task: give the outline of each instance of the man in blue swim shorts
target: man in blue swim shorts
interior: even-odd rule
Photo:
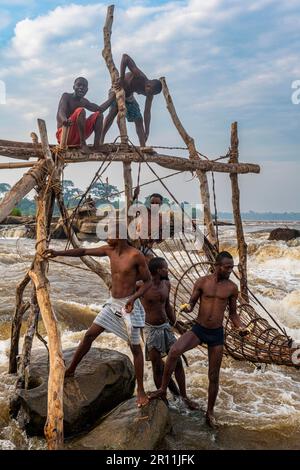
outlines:
[[[195,283],[189,304],[186,305],[181,309],[187,313],[192,311],[199,299],[200,303],[198,314],[196,321],[191,330],[183,334],[170,349],[165,366],[161,388],[150,394],[150,398],[165,398],[168,384],[175,367],[178,359],[183,353],[204,343],[208,345],[208,354],[209,366],[208,375],[209,379],[208,398],[208,403],[206,415],[206,423],[215,428],[214,407],[218,393],[219,383],[219,375],[223,353],[224,336],[223,325],[224,313],[227,307],[229,308],[229,317],[241,336],[247,336],[250,332],[242,323],[237,312],[237,308],[238,286],[229,279],[234,266],[233,259],[230,253],[224,251],[218,254],[216,260],[214,273],[200,278]]]

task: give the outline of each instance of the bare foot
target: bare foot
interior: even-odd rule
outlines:
[[[80,148],[81,153],[86,154],[87,154],[91,153],[90,149],[87,144],[82,144]]]
[[[137,393],[137,398],[136,403],[137,401],[137,407],[140,408],[144,407],[145,406],[149,403],[149,399],[145,392],[143,391]]]
[[[215,417],[214,418],[213,414],[207,412],[206,415],[206,424],[213,429],[217,429],[218,427]]]
[[[199,405],[194,401],[190,399],[187,397],[181,399],[183,399],[183,401],[187,407],[188,408],[191,410],[197,410],[199,409]]]
[[[76,372],[69,369],[66,369],[65,374],[65,378],[70,377],[74,377],[74,373]]]
[[[166,395],[166,391],[162,390],[163,389],[159,389],[157,390],[149,393],[148,396],[150,400],[155,399],[161,398],[162,400],[166,402],[167,400]]]

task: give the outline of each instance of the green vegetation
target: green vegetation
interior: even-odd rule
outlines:
[[[11,212],[11,214],[9,215],[16,216],[22,216],[22,214],[21,210],[17,207],[15,207]]]

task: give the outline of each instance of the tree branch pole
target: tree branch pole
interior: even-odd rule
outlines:
[[[13,319],[12,323],[11,334],[11,341],[9,361],[9,368],[8,373],[13,374],[17,372],[17,359],[19,352],[19,340],[22,321],[23,316],[30,306],[29,302],[23,302],[23,296],[25,289],[30,281],[30,278],[27,272],[24,278],[18,285],[16,289],[16,305]]]
[[[115,84],[119,77],[119,73],[114,63],[111,47],[111,39],[113,19],[114,9],[114,5],[112,5],[107,8],[107,15],[105,24],[103,29],[104,43],[104,48],[102,52],[102,55],[105,61],[111,77],[112,88],[116,95],[116,99],[118,107],[118,120],[120,131],[122,144],[127,144],[128,138],[126,123],[126,116],[125,93],[123,88],[116,89]],[[128,217],[128,208],[130,207],[132,200],[132,186],[133,188],[132,179],[131,164],[129,159],[124,161],[123,166],[123,171],[125,191],[127,210],[127,219]]]
[[[174,124],[180,135],[188,148],[189,152],[189,158],[192,160],[200,160],[200,159],[195,146],[194,139],[187,133],[182,124],[178,116],[171,96],[164,77],[163,76],[160,80],[162,84],[163,93],[166,101],[167,108],[170,114]],[[209,188],[208,183],[207,176],[205,172],[200,170],[195,170],[200,183],[200,190],[204,213],[204,222],[208,232],[208,239],[212,244],[216,244],[216,236],[213,221],[211,216]]]
[[[24,340],[22,354],[22,360],[19,367],[18,374],[19,377],[18,380],[17,388],[26,389],[28,388],[28,384],[29,374],[28,368],[30,361],[33,340],[39,317],[39,307],[37,301],[36,290],[33,284],[32,289],[30,307],[30,312],[27,323],[27,330],[24,336]]]
[[[38,181],[42,178],[45,173],[46,169],[45,161],[41,160],[33,167],[26,173],[23,176],[5,195],[0,204],[0,223],[9,215],[14,207],[36,186]]]
[[[240,289],[243,300],[248,303],[249,301],[247,286],[247,245],[244,236],[240,207],[240,194],[238,182],[238,174],[230,174],[232,193],[232,201],[233,213],[236,231],[239,259],[238,267],[240,278]],[[238,147],[239,143],[238,138],[238,126],[236,121],[231,126],[231,143],[229,163],[232,164],[237,164],[239,155]]]
[[[33,268],[28,272],[35,286],[38,304],[47,333],[49,344],[49,348],[50,366],[48,384],[48,399],[47,420],[45,426],[45,435],[49,450],[56,450],[63,447],[63,394],[64,374],[65,368],[63,358],[60,334],[56,317],[51,305],[49,290],[49,282],[46,275],[46,271],[48,266],[48,261],[44,259],[43,254],[48,247],[47,238],[48,238],[47,227],[49,224],[47,218],[51,204],[49,200],[52,198],[52,181],[56,179],[58,170],[54,166],[51,153],[48,142],[46,126],[44,121],[38,119],[38,124],[41,138],[42,146],[49,174],[47,185],[44,184],[42,188],[39,188],[37,200],[36,247],[36,253]]]
[[[30,163],[1,163],[0,165],[0,169],[13,169],[30,168],[32,167],[36,164],[32,162],[28,162]]]

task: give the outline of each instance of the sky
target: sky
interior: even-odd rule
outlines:
[[[123,53],[128,53],[150,79],[165,76],[178,113],[188,133],[194,137],[198,151],[213,159],[226,154],[230,143],[230,126],[233,121],[238,121],[240,145],[240,161],[260,164],[261,175],[241,175],[240,182],[242,211],[300,212],[299,184],[300,180],[300,100],[291,99],[300,77],[300,0],[230,0],[128,1],[115,1],[115,17],[113,27],[112,44],[115,63],[119,65]],[[37,130],[36,118],[46,119],[50,141],[54,143],[56,126],[55,117],[60,96],[65,91],[72,91],[73,80],[82,75],[89,79],[88,99],[97,103],[105,101],[110,84],[109,74],[101,54],[103,43],[102,31],[107,4],[99,1],[13,0],[0,0],[0,137],[5,139],[30,141],[30,133]],[[154,98],[150,134],[148,144],[158,146],[183,146],[182,141],[171,121],[161,93]],[[178,199],[199,203],[199,186],[197,180],[188,173],[165,181]],[[65,178],[72,179],[76,185],[85,189],[99,166],[95,164],[70,164],[65,171]],[[230,176],[217,174],[215,178],[218,211],[231,211]],[[108,171],[109,182],[122,188],[122,166],[115,163]],[[23,170],[1,170],[0,181],[13,184],[22,176]],[[143,189],[142,195],[157,191],[167,195],[158,182]],[[114,123],[106,141],[112,141],[119,133]],[[153,180],[153,175],[143,169],[141,182]],[[128,123],[129,136],[137,144],[137,139],[132,124]],[[170,173],[155,165],[155,169],[162,176]],[[173,150],[173,154],[187,157],[186,152]],[[4,84],[6,89],[6,103],[1,97]],[[138,100],[143,110],[144,97],[138,96]],[[1,156],[0,162],[15,161]],[[136,183],[136,165],[132,176]]]

